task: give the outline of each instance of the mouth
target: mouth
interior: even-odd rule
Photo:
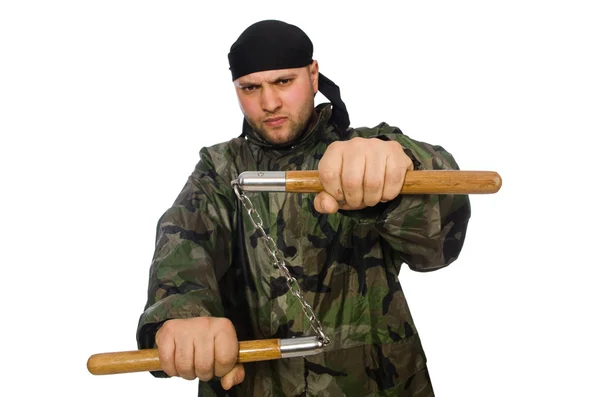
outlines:
[[[272,127],[280,126],[281,125],[285,122],[287,118],[285,117],[272,117],[274,118],[269,118],[264,120],[264,123],[269,126]]]

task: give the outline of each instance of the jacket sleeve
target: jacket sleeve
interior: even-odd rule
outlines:
[[[436,270],[449,265],[457,259],[464,243],[471,209],[468,195],[400,195],[394,200],[381,206],[375,218],[375,226],[380,235],[388,242],[397,256],[413,270],[423,272]],[[460,170],[453,156],[442,147],[414,140],[403,134],[398,128],[383,123],[376,127],[374,138],[398,141],[412,160],[415,170]]]
[[[138,323],[137,340],[139,348],[150,348],[155,347],[154,337],[159,327],[168,319],[204,316],[223,316],[224,312],[218,286],[218,280],[230,266],[232,254],[232,239],[234,204],[234,194],[228,181],[218,175],[214,170],[213,163],[207,151],[202,148],[200,160],[173,204],[159,219],[156,231],[155,249],[149,272],[148,293],[147,303]]]

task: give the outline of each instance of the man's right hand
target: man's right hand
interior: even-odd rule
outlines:
[[[243,381],[245,374],[242,364],[236,364],[238,353],[238,342],[236,332],[231,321],[225,318],[205,317],[184,319],[174,319],[166,321],[157,332],[155,340],[158,347],[158,354],[162,369],[168,376],[178,376],[188,380],[198,378],[202,381],[208,381],[216,376],[221,378],[221,385],[227,390]]]

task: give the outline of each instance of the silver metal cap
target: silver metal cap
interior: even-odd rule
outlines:
[[[285,192],[286,173],[283,171],[245,171],[238,175],[237,183],[241,189],[245,191],[264,192]]]
[[[281,358],[299,357],[303,356],[314,355],[322,352],[323,343],[316,335],[311,337],[301,337],[282,339],[280,341],[280,346]]]

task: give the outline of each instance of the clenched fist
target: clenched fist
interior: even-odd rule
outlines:
[[[170,376],[178,376],[188,380],[199,379],[206,382],[216,376],[221,378],[221,385],[227,390],[243,381],[245,374],[243,366],[236,363],[238,355],[238,342],[236,332],[231,321],[225,318],[198,317],[186,319],[174,319],[166,321],[158,331],[155,338],[158,349],[159,358],[163,371]]]
[[[314,204],[317,211],[324,213],[333,213],[341,209],[345,210],[360,209],[395,199],[401,191],[404,182],[406,171],[414,169],[413,162],[405,153],[399,142],[357,137],[347,141],[336,141],[329,145],[318,165],[319,177],[323,186],[324,190],[315,197]]]

